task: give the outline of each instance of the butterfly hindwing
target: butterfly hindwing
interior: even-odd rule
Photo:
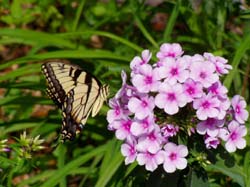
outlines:
[[[108,85],[103,85],[93,76],[86,72],[82,70],[79,66],[70,64],[64,61],[50,61],[42,64],[42,70],[47,80],[48,84],[47,93],[49,96],[60,109],[62,109],[63,119],[62,131],[63,139],[68,139],[72,140],[75,136],[77,132],[80,132],[83,126],[86,122],[88,117],[92,110],[92,116],[96,115],[100,109],[103,103],[106,99],[108,94]]]

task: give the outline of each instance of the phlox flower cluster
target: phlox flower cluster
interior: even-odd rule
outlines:
[[[227,95],[228,90],[220,81],[221,77],[229,72],[232,67],[228,64],[226,59],[214,55],[210,53],[198,54],[191,56],[185,55],[180,45],[175,43],[171,44],[165,43],[160,47],[160,51],[156,54],[158,61],[154,64],[149,63],[152,55],[149,50],[144,50],[140,56],[134,57],[130,64],[131,72],[129,78],[124,71],[121,76],[123,81],[122,86],[113,98],[109,100],[110,109],[107,115],[107,119],[109,123],[108,129],[115,132],[116,138],[123,141],[121,148],[122,155],[125,156],[125,165],[137,161],[139,165],[145,165],[146,170],[153,171],[162,163],[164,170],[168,173],[174,172],[178,169],[184,169],[187,165],[188,150],[186,145],[179,145],[176,138],[180,132],[191,130],[186,136],[196,133],[204,137],[204,144],[207,149],[216,149],[219,145],[223,145],[228,152],[233,152],[237,149],[242,149],[247,145],[244,137],[247,131],[244,124],[248,117],[248,113],[246,110],[246,102],[241,96],[237,95],[230,99]],[[179,116],[185,116],[182,120]]]

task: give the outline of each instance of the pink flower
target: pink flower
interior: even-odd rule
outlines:
[[[220,128],[219,131],[218,138],[222,139],[223,141],[227,141],[229,133],[228,129],[224,127],[225,128]]]
[[[217,82],[216,82],[209,87],[208,89],[209,93],[211,93],[216,96],[222,99],[226,99],[227,97],[227,93],[228,91],[226,87],[222,85],[223,84],[219,81]]]
[[[170,57],[175,58],[181,56],[183,53],[182,49],[180,45],[180,44],[175,43],[171,44],[165,43],[161,45],[160,50],[157,54],[158,55],[156,55],[158,59],[163,59],[167,57]]]
[[[135,117],[142,120],[143,119],[151,114],[155,106],[154,102],[154,98],[152,97],[147,96],[143,96],[140,98],[133,97],[129,100],[128,104],[128,108],[131,112],[135,114]]]
[[[228,74],[229,71],[228,70],[232,69],[232,66],[226,63],[228,62],[225,58],[217,56],[212,55],[214,54],[208,53],[204,53],[204,56],[205,58],[213,63],[214,63],[214,64],[216,68],[216,72],[220,75],[224,74]]]
[[[139,73],[140,69],[141,66],[148,63],[150,61],[152,54],[149,50],[143,50],[141,54],[142,57],[137,56],[133,58],[133,59],[130,64],[130,68],[131,68],[133,74],[132,75],[135,73]]]
[[[206,148],[208,149],[212,149],[210,148],[216,149],[217,147],[220,143],[220,141],[217,137],[213,137],[207,136],[205,140]]]
[[[164,125],[161,129],[161,131],[163,135],[163,137],[167,138],[175,136],[179,130],[179,126],[171,125],[173,124],[166,124],[168,125]]]
[[[137,155],[136,148],[135,149],[136,142],[131,140],[128,140],[127,142],[121,145],[121,151],[122,155],[126,157],[125,159],[125,163],[126,165],[130,163],[133,163],[135,160]]]
[[[208,61],[193,61],[190,67],[190,78],[197,82],[197,81],[201,83],[206,89],[214,83],[218,81],[219,79],[218,75],[215,72],[215,65]]]
[[[131,133],[135,136],[139,136],[143,134],[148,133],[154,129],[156,124],[155,125],[154,118],[152,115],[149,116],[141,120],[136,120],[132,123],[131,128]]]
[[[164,65],[158,68],[159,76],[162,78],[166,78],[169,84],[173,85],[178,82],[182,83],[188,78],[189,74],[188,70],[186,69],[186,65],[187,65],[184,60],[181,59],[177,60],[168,60],[168,62],[163,64]]]
[[[116,120],[123,119],[121,118],[125,117],[127,112],[123,111],[123,109],[120,105],[119,101],[115,98],[113,98],[109,100],[109,105],[112,109],[108,111],[107,116],[107,120],[110,124],[111,123]]]
[[[241,96],[237,95],[235,95],[232,99],[231,101],[234,113],[234,117],[236,121],[237,121],[241,124],[243,124],[247,119],[249,115],[248,111],[244,109],[247,107],[246,106],[246,102]]]
[[[186,102],[186,98],[183,92],[183,88],[182,88],[181,84],[177,83],[174,85],[172,85],[170,86],[167,81],[164,81],[159,87],[159,94],[156,95],[155,100],[155,105],[161,109],[165,109],[163,110],[168,114],[172,115],[177,113],[179,111],[179,107],[181,107],[185,106]]]
[[[182,145],[177,145],[173,143],[168,143],[164,146],[165,152],[165,158],[163,166],[164,170],[168,173],[172,173],[176,171],[176,169],[180,169],[181,170],[187,167],[187,161],[185,157],[188,155],[188,150],[186,146]]]
[[[202,135],[208,134],[209,136],[214,137],[218,135],[219,134],[219,130],[224,124],[224,120],[219,120],[215,118],[208,118],[204,121],[202,121],[198,123],[197,128],[197,132]]]
[[[138,153],[137,157],[137,161],[139,165],[145,165],[146,169],[146,170],[153,171],[158,167],[158,165],[162,164],[164,161],[164,153],[161,149],[161,151],[159,151],[153,154],[149,152],[144,152]]]
[[[119,120],[113,122],[113,127],[116,131],[115,134],[117,139],[122,140],[129,139],[131,136],[130,128],[132,123],[133,122],[129,119],[123,119]]]
[[[191,102],[196,98],[200,98],[203,94],[202,85],[198,82],[193,81],[192,79],[189,79],[185,81],[183,86],[185,97],[186,95],[187,102]]]
[[[138,139],[137,150],[143,152],[149,152],[153,154],[157,152],[161,149],[162,145],[161,146],[163,138],[161,135],[160,130],[158,126],[155,126],[155,129],[151,132],[142,136]]]
[[[221,120],[224,119],[229,110],[230,106],[230,101],[228,97],[227,98],[220,100],[220,104],[218,108],[219,109],[219,113],[217,117],[217,118]]]
[[[198,110],[196,112],[198,119],[202,120],[206,120],[208,117],[212,118],[216,117],[219,113],[219,112],[218,108],[220,104],[219,100],[215,97],[214,97],[210,94],[206,95],[203,95],[203,97],[195,100],[193,103],[193,108]]]
[[[150,91],[155,91],[158,89],[159,81],[160,77],[159,79],[158,72],[154,69],[152,69],[152,66],[148,64],[145,64],[141,66],[140,70],[140,74],[135,74],[132,78],[132,82],[135,87],[136,87],[139,92],[143,93],[147,93]]]
[[[239,124],[235,121],[232,121],[228,126],[229,133],[227,141],[225,145],[226,150],[229,152],[235,152],[236,150],[236,148],[241,149],[243,149],[246,145],[246,140],[242,138],[247,134],[247,130],[245,126]]]
[[[126,110],[127,110],[127,105],[128,101],[132,96],[137,95],[136,90],[137,92],[136,88],[130,85],[129,85],[126,83],[127,79],[127,74],[123,71],[121,72],[122,82],[122,86],[118,91],[115,96],[115,97],[118,101],[119,98],[119,103],[122,108]]]

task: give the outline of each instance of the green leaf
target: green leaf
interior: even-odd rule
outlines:
[[[70,41],[68,40],[66,40],[56,34],[51,34],[43,32],[29,30],[15,29],[9,29],[3,28],[5,29],[0,29],[0,36],[2,36],[4,38],[11,38],[10,42],[16,43],[20,43],[30,45],[47,47],[48,46],[55,46],[59,48],[67,48],[72,49],[76,48],[76,45]],[[1,39],[0,41],[1,43]]]
[[[232,64],[233,69],[230,72],[225,79],[223,84],[229,89],[230,89],[231,85],[236,73],[237,73],[239,64],[240,64],[240,61],[244,55],[245,55],[246,51],[250,49],[250,34],[249,34],[243,38],[240,45],[239,46],[236,51],[233,59]]]
[[[45,170],[45,171],[35,175],[36,176],[33,176],[25,180],[22,180],[20,184],[19,183],[17,187],[22,187],[33,184],[37,183],[41,181],[43,181],[48,178],[52,176],[56,173],[56,170]]]
[[[107,159],[103,167],[101,168],[99,177],[95,187],[102,187],[106,186],[112,177],[118,169],[122,163],[123,163],[124,159],[119,150],[120,144],[110,144],[110,146],[106,148],[106,153],[109,153],[107,154],[106,155]],[[114,139],[113,141],[114,141],[118,141]],[[115,143],[117,142],[113,142]]]
[[[180,0],[177,0],[175,6],[176,7],[174,7],[169,20],[168,21],[168,22],[163,35],[163,42],[170,42],[171,40],[171,34],[173,30],[175,24],[178,16],[179,14],[179,10],[181,2]]]
[[[223,161],[219,160],[221,161],[219,161],[215,164],[207,166],[207,169],[212,169],[214,170],[212,171],[217,170],[221,172],[230,177],[241,186],[244,187],[245,185],[245,184],[244,180],[246,175],[240,167],[236,165],[232,167],[229,167],[231,168],[225,166],[223,162]]]
[[[48,187],[55,186],[60,182],[61,178],[62,178],[68,175],[72,170],[77,168],[81,166],[81,165],[85,163],[94,157],[99,155],[103,153],[105,151],[106,147],[106,145],[102,145],[104,146],[100,146],[95,149],[92,150],[94,151],[91,151],[83,155],[78,157],[64,166],[64,167],[57,171],[56,171],[55,175],[49,177],[48,180],[43,183],[40,187]]]
[[[19,67],[19,68],[15,70],[5,74],[0,77],[0,81],[1,81],[17,78],[17,77],[26,75],[36,73],[42,71],[40,70],[41,64],[29,64],[31,65],[22,66],[24,67]]]
[[[191,187],[209,187],[208,179],[200,175],[200,173],[198,173],[198,172],[191,169],[190,174],[191,172],[191,174],[188,186]]]
[[[33,128],[37,126],[38,124],[39,126],[39,123],[31,122],[17,122],[15,123],[11,124],[13,125],[6,126],[6,127],[3,132],[3,134],[7,134],[8,133],[21,131],[29,128]]]
[[[103,31],[99,31],[87,30],[88,31],[79,32],[75,32],[61,33],[60,36],[65,37],[73,37],[75,38],[81,36],[90,37],[92,35],[97,35],[109,38],[115,41],[117,41],[139,52],[141,52],[143,49],[141,47],[130,41],[116,35],[112,33]]]

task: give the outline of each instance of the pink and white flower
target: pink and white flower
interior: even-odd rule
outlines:
[[[135,117],[141,120],[150,115],[151,115],[153,110],[155,106],[154,102],[154,98],[152,97],[147,96],[143,96],[139,98],[135,97],[133,97],[129,100],[128,104],[128,108],[130,111],[130,112],[134,113]]]
[[[180,45],[180,44],[177,43],[169,44],[166,43],[161,45],[160,50],[157,54],[157,58],[161,60],[162,59],[167,58],[165,57],[170,57],[175,58],[181,56],[183,53],[183,51]]]
[[[163,163],[164,161],[164,152],[161,150],[155,153],[146,152],[142,152],[138,153],[137,157],[137,161],[139,165],[145,165],[146,170],[151,171],[151,172],[155,170],[158,166],[159,165]]]
[[[216,117],[219,113],[219,112],[218,108],[220,104],[219,100],[215,97],[214,97],[210,94],[206,95],[203,95],[203,97],[195,100],[193,103],[193,108],[197,110],[196,112],[198,119],[202,120],[206,120],[208,118],[212,118]]]
[[[127,140],[127,142],[121,145],[121,151],[122,155],[126,157],[125,159],[125,163],[126,165],[132,163],[136,160],[137,153],[136,148],[136,141],[134,140]]]
[[[165,109],[163,110],[168,114],[172,115],[177,113],[179,111],[179,107],[184,107],[187,102],[186,98],[183,92],[183,88],[182,88],[181,84],[177,83],[175,85],[171,85],[166,81],[164,81],[159,87],[159,93],[156,95],[155,100],[155,105],[161,109]]]
[[[216,74],[215,69],[215,65],[208,61],[194,61],[196,62],[192,62],[192,63],[190,66],[190,78],[191,78],[197,82],[199,82],[206,88],[210,87],[211,85],[219,80],[219,76]]]
[[[176,169],[180,169],[181,170],[187,167],[187,161],[185,157],[188,155],[188,150],[186,146],[182,145],[177,145],[173,143],[168,143],[164,146],[165,154],[165,158],[163,166],[164,170],[168,173],[172,173],[176,171]]]
[[[157,91],[158,87],[160,83],[159,81],[160,79],[158,75],[158,72],[154,69],[148,64],[144,64],[140,69],[140,74],[135,74],[132,78],[132,82],[135,87],[136,87],[139,92],[143,93],[147,93],[151,91]]]
[[[245,111],[246,106],[246,102],[241,96],[237,95],[235,95],[232,99],[231,101],[234,113],[234,116],[235,120],[242,124],[246,121],[249,115],[249,114],[246,109]]]
[[[228,126],[229,133],[228,138],[226,142],[225,147],[228,152],[235,152],[236,150],[236,148],[240,149],[244,149],[242,148],[246,147],[246,140],[242,137],[245,136],[247,134],[247,130],[245,126],[243,125],[241,125],[235,121],[232,121]]]

